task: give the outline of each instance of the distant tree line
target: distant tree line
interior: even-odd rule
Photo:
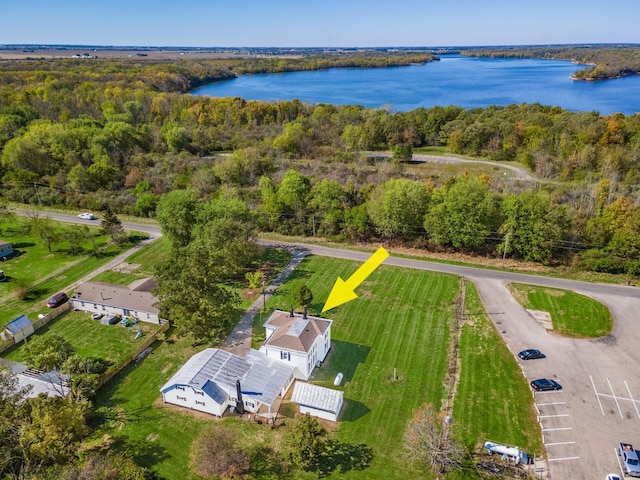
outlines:
[[[640,46],[620,45],[613,46],[603,45],[601,46],[569,46],[547,47],[513,47],[496,49],[490,48],[467,50],[462,51],[461,54],[467,56],[497,58],[534,58],[568,60],[589,66],[578,70],[574,73],[573,78],[577,80],[603,80],[616,78],[624,76],[640,74]]]

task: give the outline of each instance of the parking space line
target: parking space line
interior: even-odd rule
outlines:
[[[590,374],[590,379],[597,399],[603,416],[605,415],[605,413],[601,402],[600,401],[599,395],[594,383],[593,379]]]
[[[550,446],[563,445],[574,444],[577,442],[573,441],[568,441],[564,442],[560,442],[548,443],[544,445],[546,446]]]
[[[553,415],[540,415],[539,418],[546,418],[563,417],[567,417],[570,415],[568,414],[557,414]]]
[[[563,405],[567,403],[565,402],[551,402],[547,403],[539,403],[535,405],[541,406],[558,405]]]
[[[542,431],[555,431],[568,430],[572,430],[572,427],[560,427],[558,428],[542,428]]]
[[[636,404],[636,400],[634,399],[632,394],[626,381],[625,379],[624,383],[629,395],[633,403],[634,407],[636,411],[637,416],[640,418],[640,413]]]
[[[622,420],[624,417],[619,404],[617,396],[616,396],[609,379],[607,376],[607,381],[617,407],[620,415]]]
[[[547,459],[547,462],[563,461],[568,460],[572,460],[581,458],[578,456],[574,456],[576,457],[565,457],[553,459]]]

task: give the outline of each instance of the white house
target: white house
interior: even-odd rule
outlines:
[[[87,282],[82,284],[74,293],[70,300],[72,308],[90,312],[132,317],[141,321],[160,324],[159,311],[154,305],[158,300],[150,291],[156,286],[155,279],[147,278],[132,282],[129,286],[118,285],[101,282]]]
[[[161,389],[164,402],[209,413],[221,417],[228,407],[239,409],[239,402],[245,411],[263,414],[276,414],[282,398],[286,393],[294,380],[294,367],[283,362],[273,360],[256,350],[251,350],[244,358],[223,350],[212,348],[208,348],[191,357]]]
[[[302,314],[275,310],[264,325],[266,332],[266,339],[260,350],[267,358],[276,359],[292,365],[296,368],[296,377],[307,381],[317,364],[325,360],[331,345],[331,320],[311,316],[307,316],[306,312]]]
[[[34,327],[32,321],[25,315],[21,315],[6,325],[4,331],[0,333],[0,337],[5,341],[9,338],[13,338],[16,344],[25,339],[34,333]]]
[[[344,391],[331,389],[316,385],[297,381],[295,384],[291,400],[299,405],[300,413],[307,414],[336,422],[344,402]]]

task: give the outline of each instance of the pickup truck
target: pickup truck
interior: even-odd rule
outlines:
[[[619,443],[618,450],[618,454],[621,456],[623,468],[624,473],[631,476],[640,477],[640,460],[636,451],[632,445],[627,443]]]

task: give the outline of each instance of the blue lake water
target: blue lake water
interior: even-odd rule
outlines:
[[[597,82],[578,82],[570,79],[570,75],[582,67],[567,61],[528,59],[484,59],[452,55],[442,57],[441,61],[414,66],[373,69],[343,68],[315,71],[269,74],[242,75],[235,79],[206,85],[193,90],[193,94],[220,97],[239,97],[249,100],[262,100],[269,101],[298,99],[307,103],[354,104],[377,108],[386,107],[394,111],[405,111],[421,107],[456,105],[467,108],[526,103],[539,103],[545,105],[556,105],[571,111],[596,111],[604,115],[621,112],[627,115],[640,112],[640,76],[636,76]]]

